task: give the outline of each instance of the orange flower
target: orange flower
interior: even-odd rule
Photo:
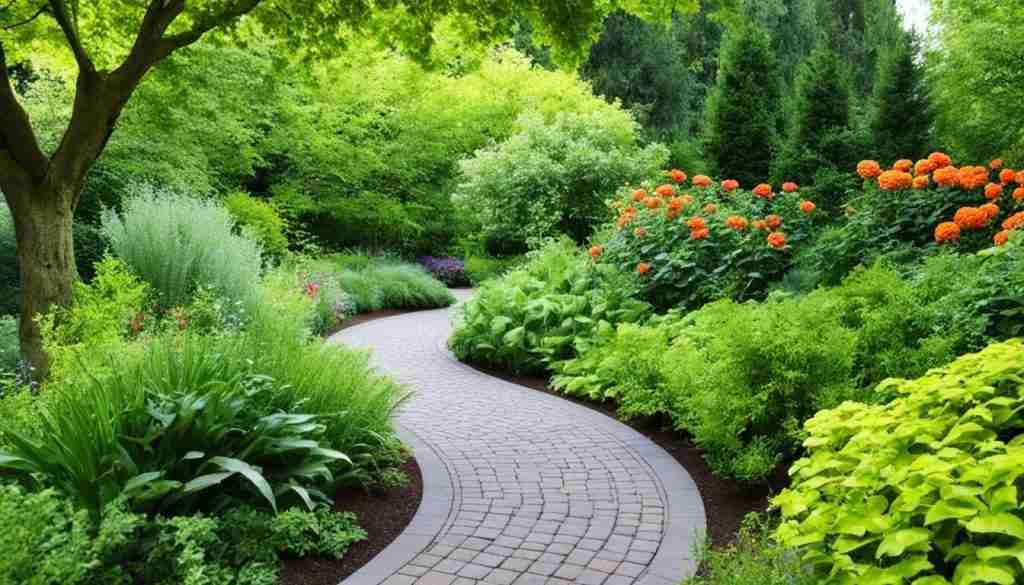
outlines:
[[[726,221],[727,226],[735,230],[740,231],[747,229],[748,225],[748,220],[740,216],[730,216]]]
[[[958,175],[960,186],[964,189],[970,190],[984,186],[988,181],[988,172],[985,167],[977,166],[966,166],[961,168]]]
[[[951,165],[951,158],[947,154],[940,152],[932,152],[928,158],[936,168],[939,168]]]
[[[775,249],[783,249],[786,245],[786,237],[784,233],[780,232],[773,232],[767,236],[767,241],[770,246]]]
[[[916,175],[926,175],[931,173],[936,167],[930,160],[926,159],[921,159],[915,163],[914,167],[914,171]]]
[[[1011,169],[1003,169],[999,174],[1001,184],[1006,185],[1014,181],[1015,176],[1015,172]]]
[[[705,228],[701,229],[692,230],[690,234],[690,240],[698,240],[707,239],[710,235],[709,229]]]
[[[663,202],[661,199],[654,197],[649,197],[644,200],[644,205],[649,209],[655,209],[661,206]]]
[[[665,215],[666,219],[670,221],[675,219],[681,215],[681,210],[674,209],[668,208]]]
[[[940,243],[959,239],[961,232],[960,228],[956,223],[950,222],[943,222],[936,227],[934,234],[935,241]]]
[[[676,169],[672,169],[669,173],[670,177],[677,183],[682,183],[686,181],[687,175],[680,170]]]
[[[601,256],[603,252],[603,247],[595,245],[589,248],[588,253],[590,257],[596,260]]]
[[[1009,238],[1009,231],[1005,230],[999,232],[994,235],[993,240],[996,246],[1001,246],[1008,242]]]
[[[901,159],[896,161],[893,165],[892,169],[904,172],[908,172],[914,167],[914,162],[908,159]]]
[[[790,193],[797,191],[799,187],[796,183],[792,182],[785,182],[782,185],[783,192]]]
[[[1018,187],[1013,191],[1012,195],[1015,200],[1019,201],[1024,199],[1024,187]]]
[[[929,177],[927,174],[923,174],[914,177],[912,185],[914,189],[926,189],[929,185]]]
[[[1024,212],[1018,212],[1011,216],[1003,222],[1002,226],[1004,230],[1013,230],[1018,228],[1024,225]]]
[[[863,179],[871,179],[879,176],[882,172],[880,166],[877,161],[871,160],[862,160],[857,166],[857,172]]]
[[[631,223],[635,218],[636,212],[636,208],[632,207],[628,207],[623,210],[622,214],[618,217],[618,227],[621,229],[625,227]]]
[[[712,214],[716,212],[717,211],[717,207],[718,206],[713,203],[709,203],[704,206],[703,211],[706,213]]]
[[[777,215],[774,214],[766,216],[765,222],[768,227],[773,230],[777,229],[781,226],[782,222],[781,218]]]
[[[893,191],[901,189],[905,189],[911,187],[913,182],[913,178],[908,172],[891,170],[882,173],[878,178],[879,184],[882,189],[888,191]]]
[[[761,183],[756,186],[753,191],[756,196],[770,199],[773,197],[772,192],[772,186],[765,183]]]
[[[997,204],[991,203],[987,203],[982,205],[981,205],[979,209],[983,210],[987,215],[989,219],[994,218],[999,215],[1000,209]]]
[[[760,230],[764,230],[767,229],[767,225],[765,221],[763,220],[755,220],[752,225],[754,229]]]
[[[973,229],[982,229],[988,224],[989,216],[987,212],[977,207],[960,207],[957,211],[954,217],[954,222],[962,229],[972,230]]]
[[[687,221],[687,225],[693,230],[698,230],[707,229],[707,223],[705,219],[699,216],[694,216]]]
[[[633,192],[632,198],[634,202],[638,202],[642,201],[647,198],[648,194],[643,190],[637,190]]]
[[[703,188],[708,187],[712,184],[712,179],[705,175],[697,175],[692,178],[692,183],[695,187],[699,187]]]
[[[1022,170],[1017,172],[1015,178],[1015,182],[1019,185],[1024,186],[1024,170]]]
[[[956,167],[948,166],[941,167],[934,171],[933,176],[934,181],[940,186],[945,187],[952,187],[957,185],[959,181],[959,171]]]
[[[801,211],[808,214],[812,212],[816,209],[816,205],[812,202],[807,200],[801,202],[800,207]]]
[[[687,200],[683,197],[675,197],[668,201],[668,206],[670,210],[674,211],[678,211],[683,209],[687,204]]]
[[[647,274],[650,270],[650,265],[644,262],[639,262],[636,268],[637,272],[642,275]]]
[[[989,165],[992,170],[998,170],[1002,169],[1004,162],[1002,159],[997,158],[992,160]]]
[[[694,200],[692,196],[688,194],[684,194],[681,198],[682,201],[684,205],[689,205],[689,204],[693,203]]]
[[[1003,185],[996,183],[990,183],[985,186],[984,194],[987,199],[992,200],[996,199],[1002,194],[1003,190]]]
[[[647,233],[646,229],[643,227],[636,227],[633,232],[635,237],[644,237]]]
[[[676,191],[675,187],[668,184],[664,184],[656,188],[656,194],[663,197],[671,197],[675,195]]]
[[[721,186],[723,191],[727,193],[739,187],[739,182],[733,179],[729,179],[722,181]]]

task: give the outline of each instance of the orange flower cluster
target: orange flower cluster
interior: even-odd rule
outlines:
[[[663,201],[662,199],[655,197],[647,197],[644,201],[645,207],[649,209],[657,209],[662,205]]]
[[[670,220],[674,219],[680,215],[683,209],[688,204],[686,197],[673,197],[668,203],[668,209],[666,213],[666,218]]]
[[[707,223],[705,219],[699,216],[694,216],[687,221],[687,225],[693,230],[698,230],[707,229]]]
[[[936,168],[940,168],[948,166],[952,164],[951,156],[941,152],[934,152],[929,155],[928,159]]]
[[[1008,242],[1009,238],[1010,231],[1004,230],[995,234],[993,238],[995,245],[1001,246]]]
[[[938,168],[934,171],[933,176],[934,181],[940,186],[945,187],[952,187],[959,184],[959,170],[951,166],[946,166]]]
[[[991,203],[987,203],[980,206],[979,208],[986,213],[989,219],[992,219],[999,215],[1000,209],[997,204]]]
[[[953,221],[962,229],[969,230],[982,229],[987,226],[990,218],[988,213],[982,208],[965,206],[957,210]]]
[[[772,214],[765,217],[765,223],[769,229],[775,230],[782,226],[782,221],[780,216],[774,214]]]
[[[764,230],[769,229],[765,220],[755,220],[752,225],[754,229],[759,230]]]
[[[1014,182],[1015,176],[1015,172],[1011,169],[1002,169],[999,174],[1000,183],[1003,185],[1007,185],[1012,182]]]
[[[1005,230],[1013,230],[1018,228],[1024,225],[1024,212],[1018,212],[1008,218],[1003,222],[1002,227]]]
[[[727,193],[730,192],[739,187],[739,181],[732,179],[729,179],[722,181],[721,186],[723,191]]]
[[[1001,159],[997,159],[992,160],[989,165],[992,170],[1001,170],[1005,162]]]
[[[640,202],[648,197],[646,191],[642,190],[637,190],[633,192],[632,199],[635,202]]]
[[[1019,201],[1024,199],[1024,187],[1019,187],[1014,190],[1012,195],[1015,200]]]
[[[1022,170],[1017,172],[1015,178],[1015,182],[1019,185],[1024,186],[1024,170]]]
[[[730,216],[726,221],[726,225],[731,228],[738,231],[742,231],[747,229],[748,225],[748,220],[740,216]]]
[[[915,176],[913,179],[912,187],[918,190],[925,189],[929,186],[930,182],[929,176],[927,174]]]
[[[603,252],[603,247],[595,245],[589,248],[588,252],[589,256],[595,260],[599,259]]]
[[[620,230],[633,222],[637,213],[637,209],[631,206],[623,209],[623,210],[618,219],[617,224]]]
[[[757,197],[766,198],[770,200],[773,198],[772,186],[765,183],[761,183],[756,186],[753,191]]]
[[[686,181],[687,175],[683,172],[677,169],[673,169],[669,172],[669,176],[677,183],[682,183]]]
[[[921,159],[915,163],[914,168],[914,173],[917,175],[926,175],[930,173],[936,169],[936,168],[930,160],[926,159]]]
[[[698,240],[707,239],[710,235],[710,230],[706,228],[702,229],[692,230],[690,234],[690,240]]]
[[[808,214],[812,212],[816,209],[816,205],[812,202],[808,200],[801,201],[800,207],[801,211]]]
[[[984,195],[987,199],[992,200],[999,198],[1003,191],[1003,185],[996,183],[989,183],[985,186]]]
[[[705,175],[695,175],[692,180],[692,184],[696,187],[705,188],[710,187],[712,183],[712,179]]]
[[[766,239],[768,244],[775,249],[783,249],[786,245],[786,237],[784,233],[780,232],[773,232],[768,235]]]
[[[670,197],[674,196],[676,192],[676,188],[673,186],[668,184],[664,184],[657,187],[655,191],[658,196],[665,197]]]
[[[647,274],[650,270],[650,265],[645,262],[639,262],[636,268],[637,272],[642,275]]]
[[[785,182],[782,185],[783,192],[790,193],[797,191],[799,187],[796,183],[792,182]]]
[[[903,172],[908,172],[914,167],[914,162],[908,159],[901,159],[896,161],[893,165],[892,169]]]
[[[892,191],[909,188],[913,185],[913,177],[905,171],[893,170],[882,172],[878,179],[879,185],[883,190]]]
[[[857,172],[863,179],[872,179],[877,177],[882,173],[881,168],[878,162],[873,160],[863,160],[857,164]]]
[[[713,203],[709,203],[704,206],[703,210],[705,213],[712,214],[717,212],[717,205]]]
[[[970,190],[982,187],[988,182],[988,169],[981,166],[964,166],[959,171],[958,176],[960,186],[964,189]]]
[[[943,222],[938,225],[935,230],[934,235],[936,242],[941,243],[949,241],[954,241],[960,238],[961,232],[960,228],[955,222]]]

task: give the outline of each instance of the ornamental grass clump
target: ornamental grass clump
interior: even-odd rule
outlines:
[[[785,546],[798,547],[823,584],[882,583],[927,585],[989,583],[1013,584],[1024,580],[1024,566],[1019,562],[1024,534],[1024,509],[1018,488],[1024,472],[1024,424],[1019,413],[1024,407],[1024,342],[1018,339],[992,345],[978,353],[966,355],[915,380],[889,380],[878,389],[899,396],[888,404],[875,406],[850,401],[819,413],[805,424],[807,456],[791,467],[792,486],[772,500],[784,517],[775,537]]]

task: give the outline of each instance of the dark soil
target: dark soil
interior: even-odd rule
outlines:
[[[783,462],[769,481],[761,484],[744,484],[714,475],[703,458],[701,450],[683,433],[672,428],[671,424],[662,418],[622,421],[653,441],[674,457],[689,473],[698,487],[704,503],[707,520],[708,535],[714,547],[722,547],[734,542],[744,516],[752,512],[764,512],[768,507],[768,498],[788,485],[787,470],[791,461]],[[568,396],[551,389],[545,379],[539,377],[515,375],[476,365],[469,364],[481,372],[539,391],[566,399],[616,418],[614,403],[600,403]]]
[[[289,559],[284,562],[279,581],[281,585],[336,585],[362,567],[393,542],[412,520],[421,502],[423,490],[421,472],[415,460],[411,459],[402,469],[409,476],[410,482],[408,486],[392,490],[370,493],[360,488],[348,488],[339,490],[335,496],[336,511],[356,513],[361,527],[369,534],[367,540],[353,545],[342,559],[318,558]]]

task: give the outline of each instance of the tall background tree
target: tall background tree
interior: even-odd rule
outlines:
[[[204,1],[152,0],[135,4],[111,0],[42,0],[6,3],[0,9],[0,188],[15,220],[21,288],[21,349],[40,377],[46,373],[47,362],[34,316],[70,301],[76,270],[72,228],[83,185],[94,162],[104,150],[126,104],[147,72],[172,53],[218,31],[240,37],[250,34],[280,37],[296,50],[313,57],[336,53],[353,37],[369,32],[386,44],[397,46],[424,60],[434,43],[433,29],[444,17],[451,17],[461,34],[476,43],[491,43],[511,32],[518,17],[529,19],[539,36],[564,58],[579,54],[598,33],[604,17],[615,8],[626,8],[648,18],[666,18],[677,5],[673,2],[579,2],[570,4],[524,0],[491,0],[483,2],[389,2],[382,5],[360,0],[341,2],[317,0],[289,0],[278,2],[255,0]],[[53,151],[44,150],[12,84],[10,67],[34,51],[53,51],[70,57],[75,63],[75,89],[69,123]]]
[[[716,83],[708,98],[705,115],[704,146],[709,165],[715,174],[724,173],[749,187],[767,179],[777,136],[780,108],[780,86],[776,71],[776,62],[769,35],[752,21],[744,20],[732,26],[726,33],[721,49]]]
[[[918,159],[928,154],[932,143],[933,111],[926,86],[924,69],[916,38],[908,33],[903,41],[894,46],[880,62],[870,119],[870,125],[873,155],[880,160],[889,162],[902,158]]]

